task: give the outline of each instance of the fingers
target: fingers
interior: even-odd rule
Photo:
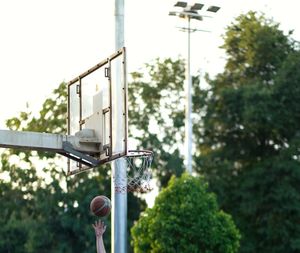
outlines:
[[[95,224],[92,224],[92,225],[94,229],[99,228],[106,229],[105,223],[103,221],[99,220],[100,221],[95,221]]]
[[[98,222],[98,226],[103,229],[105,225],[105,223],[103,221],[99,220]]]

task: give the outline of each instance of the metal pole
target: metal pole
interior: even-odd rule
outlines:
[[[186,71],[186,78],[184,87],[185,91],[185,100],[186,98],[185,105],[185,129],[184,152],[184,162],[186,167],[186,171],[190,174],[192,174],[192,159],[193,137],[192,133],[193,128],[192,117],[192,88],[191,63],[190,65],[191,59],[190,49],[191,47],[191,32],[192,32],[190,25],[192,19],[202,21],[204,17],[211,17],[205,15],[199,14],[198,11],[202,9],[204,5],[199,3],[195,3],[194,5],[189,5],[188,1],[179,1],[173,6],[183,8],[183,10],[179,12],[180,11],[170,11],[169,14],[171,16],[178,16],[181,18],[186,18],[188,21],[188,28],[183,27],[183,31],[187,31],[188,35],[188,43]],[[208,12],[215,13],[221,8],[217,6],[210,6],[207,10]],[[192,31],[204,31],[206,30],[200,30],[196,29]]]
[[[187,57],[186,78],[186,87],[185,85],[186,93],[186,98],[185,119],[185,154],[186,169],[189,174],[192,174],[192,120],[191,116],[192,110],[192,82],[190,65],[190,39],[191,35],[190,22],[191,19],[188,15],[188,32],[187,30],[188,38],[188,44]]]
[[[112,164],[112,178],[111,182],[112,188],[111,187],[112,203],[112,223],[112,234],[111,236],[112,240],[111,245],[112,253],[127,253],[127,193],[116,192],[113,177],[118,178],[125,179],[120,181],[127,185],[126,174],[126,163],[125,159],[121,158],[116,160]],[[124,46],[124,0],[115,0],[115,45],[116,51]],[[122,133],[122,130],[118,131],[117,129],[117,134],[114,141],[117,149],[122,145],[123,139],[118,133]],[[113,85],[116,85],[115,89],[119,91],[122,90],[121,86],[122,84],[118,82],[119,78],[114,77],[117,82]],[[122,106],[119,102],[115,107],[116,113],[122,113]],[[121,75],[121,70],[116,68],[116,75],[119,76]],[[118,127],[118,121],[114,127]],[[122,116],[117,118],[122,118]]]

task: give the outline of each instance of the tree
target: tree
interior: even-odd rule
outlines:
[[[132,82],[129,83],[129,99],[130,103],[129,110],[129,124],[133,127],[130,129],[130,135],[139,141],[139,145],[143,148],[153,150],[155,154],[155,158],[152,168],[158,180],[159,186],[166,186],[172,175],[180,176],[184,170],[183,160],[184,126],[184,113],[185,97],[184,92],[185,64],[184,60],[180,58],[176,60],[168,59],[157,59],[152,63],[146,65],[143,73],[139,72],[132,73]],[[199,95],[199,75],[193,78],[193,85],[194,93],[193,95],[194,123],[199,123],[200,116]]]
[[[193,177],[185,173],[180,178],[172,177],[167,187],[161,191],[158,197],[156,198],[154,207],[146,210],[132,229],[134,252],[138,253],[141,252],[145,253],[150,252],[174,252],[221,253],[233,253],[238,251],[240,235],[230,216],[219,209],[217,203],[216,196],[212,193],[208,192],[208,186],[201,177]]]
[[[224,39],[224,48],[227,54],[227,63],[224,71],[208,82],[210,86],[208,90],[202,92],[202,100],[205,113],[203,120],[203,126],[196,131],[198,138],[199,155],[197,161],[199,172],[204,174],[210,184],[210,189],[217,193],[221,207],[232,215],[242,233],[241,252],[298,252],[300,248],[298,237],[300,227],[298,222],[300,215],[300,187],[298,183],[300,179],[299,164],[299,153],[300,103],[300,76],[298,71],[300,59],[296,44],[290,37],[291,33],[287,36],[279,29],[279,25],[253,12],[250,12],[237,18],[227,29]]]
[[[1,200],[0,219],[0,252],[62,252],[66,253],[87,252],[95,252],[95,238],[93,229],[91,225],[95,219],[89,212],[89,204],[93,197],[100,194],[110,196],[110,174],[109,167],[102,167],[86,173],[82,173],[76,176],[68,177],[61,166],[61,161],[58,162],[53,153],[18,150],[6,150],[1,156],[0,175],[5,175],[0,180],[0,196]],[[66,102],[66,84],[62,83],[44,103],[38,115],[34,116],[29,110],[21,112],[18,116],[7,120],[7,125],[11,130],[57,133],[66,133],[66,113],[67,109]],[[132,195],[128,195],[128,230],[137,219],[141,210],[145,209],[145,202]],[[109,220],[105,220],[109,227],[104,237],[104,241],[107,251],[110,251],[110,229]]]

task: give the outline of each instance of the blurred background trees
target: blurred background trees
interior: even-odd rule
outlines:
[[[240,16],[227,27],[222,48],[226,51],[226,64],[223,72],[212,78],[207,78],[208,86],[199,89],[199,76],[193,78],[193,119],[194,125],[193,130],[196,149],[194,156],[194,169],[208,181],[210,189],[216,193],[221,208],[232,215],[242,235],[240,252],[299,252],[298,232],[300,228],[298,221],[300,214],[299,210],[300,187],[298,183],[300,178],[300,152],[299,148],[300,108],[299,44],[291,38],[292,32],[285,34],[279,28],[279,24],[256,13],[250,12]],[[143,143],[152,146],[156,154],[156,166],[165,170],[156,172],[159,176],[160,186],[165,186],[172,174],[179,175],[184,169],[182,160],[184,117],[182,109],[183,101],[183,70],[181,85],[174,85],[177,79],[172,74],[172,64],[168,61],[157,61],[157,67],[147,65],[150,81],[140,74],[136,74],[134,92],[141,94],[138,98],[145,108],[150,108],[146,116],[142,110],[139,115],[148,119],[141,124],[135,123],[142,132]],[[150,118],[159,126],[157,135],[151,136]],[[169,84],[163,78],[162,73],[170,73]],[[179,161],[168,169],[168,161]],[[155,94],[155,100],[148,94]],[[167,111],[173,105],[174,109]]]
[[[165,186],[172,175],[181,175],[184,170],[183,159],[181,155],[184,135],[184,91],[185,67],[183,59],[174,60],[170,59],[157,59],[152,63],[147,64],[142,72],[135,72],[131,74],[132,81],[129,85],[129,96],[130,104],[129,111],[130,125],[133,126],[130,130],[130,136],[138,140],[141,147],[153,150],[155,153],[155,158],[152,166],[155,171],[159,186]]]
[[[300,77],[298,69],[300,64],[299,49],[296,43],[291,39],[290,34],[286,35],[279,29],[279,25],[255,13],[251,12],[238,18],[228,27],[224,37],[224,47],[227,57],[227,61],[224,71],[209,81],[209,88],[201,93],[205,110],[203,118],[203,126],[196,131],[200,155],[195,159],[197,164],[196,169],[209,181],[211,189],[218,195],[219,203],[224,210],[231,213],[242,233],[241,252],[298,252],[300,248],[298,236],[300,227],[298,221],[300,214],[299,208],[300,188],[299,152],[300,122]]]

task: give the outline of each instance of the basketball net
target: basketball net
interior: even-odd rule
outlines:
[[[152,177],[152,174],[150,169],[153,159],[153,152],[146,150],[131,150],[133,151],[128,151],[128,155],[124,157],[127,163],[127,183],[123,177],[114,177],[115,187],[115,191],[119,193],[131,192],[146,193],[152,190],[150,185],[150,181]]]

